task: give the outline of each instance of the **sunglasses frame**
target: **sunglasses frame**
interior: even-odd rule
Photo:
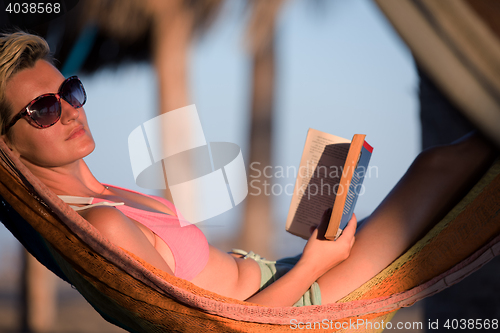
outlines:
[[[40,129],[47,128],[52,126],[60,120],[62,110],[61,99],[63,99],[68,103],[75,109],[81,108],[85,104],[87,99],[86,92],[82,83],[77,76],[71,76],[64,80],[60,86],[57,93],[49,93],[43,94],[37,97],[31,101],[18,113],[13,118],[5,128],[3,133],[6,133],[16,122],[22,118],[24,118],[33,126]],[[49,96],[53,96],[57,98],[57,103],[59,106],[59,110],[57,118],[53,123],[46,125],[39,124],[36,120],[30,116],[34,112],[29,109],[32,105],[41,99]],[[61,90],[63,89],[64,85],[70,81],[76,79],[80,86],[83,93],[84,97],[83,101],[80,106],[74,106],[71,102],[66,100],[61,94]]]

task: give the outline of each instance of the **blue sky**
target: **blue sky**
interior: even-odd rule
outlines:
[[[391,189],[419,151],[420,141],[418,114],[418,83],[411,54],[373,3],[367,0],[337,1],[325,1],[317,5],[313,1],[293,0],[286,2],[277,24],[277,70],[275,124],[275,135],[272,142],[274,166],[298,166],[308,128],[313,128],[348,138],[357,133],[367,134],[367,141],[375,148],[370,165],[377,167],[378,176],[365,179],[366,193],[358,201],[356,212],[359,217],[367,216]],[[224,8],[219,19],[203,37],[193,43],[190,65],[191,96],[198,109],[207,141],[224,141],[237,143],[242,149],[244,157],[248,156],[247,136],[249,127],[250,59],[243,46],[245,17],[241,0],[233,0]],[[144,191],[134,184],[128,153],[127,138],[133,129],[157,115],[156,79],[152,68],[145,64],[123,67],[118,70],[104,70],[92,76],[82,77],[88,96],[86,111],[97,146],[96,151],[86,159],[99,181]],[[301,240],[283,231],[290,200],[289,195],[273,195],[275,222],[279,237],[276,248],[278,255],[285,255],[300,251]],[[231,236],[240,221],[241,205],[230,211],[200,224],[210,240]],[[0,256],[9,245],[14,243],[2,226],[0,236]],[[294,183],[295,179],[291,176],[274,179],[279,184]]]

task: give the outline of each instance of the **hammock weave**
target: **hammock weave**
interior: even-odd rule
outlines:
[[[270,332],[297,331],[289,324],[298,322],[319,324],[328,321],[329,329],[340,332],[381,332],[381,320],[387,323],[399,308],[408,306],[461,280],[500,253],[500,163],[496,163],[446,217],[403,255],[365,284],[337,303],[318,306],[294,307],[266,307],[221,296],[198,287],[188,282],[158,270],[108,241],[91,225],[62,201],[25,168],[0,139],[0,190],[1,200],[0,219],[18,240],[43,264],[62,279],[72,284],[106,320],[131,332],[219,332],[266,331]],[[349,323],[361,321],[363,325],[354,328]]]

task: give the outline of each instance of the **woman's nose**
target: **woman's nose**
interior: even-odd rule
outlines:
[[[66,101],[65,100],[61,98],[60,100],[61,104],[61,122],[64,123],[68,123],[78,118],[80,113],[79,109],[74,107]]]

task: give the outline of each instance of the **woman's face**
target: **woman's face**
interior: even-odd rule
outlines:
[[[51,127],[40,129],[30,125],[26,119],[22,118],[9,129],[9,140],[4,136],[10,148],[28,165],[44,167],[57,167],[67,165],[88,155],[94,150],[95,144],[88,126],[84,108],[75,109],[61,98],[61,119]],[[11,106],[11,112],[8,122],[32,100],[45,93],[57,93],[60,86],[65,79],[55,67],[43,60],[39,60],[33,68],[25,69],[15,74],[8,82],[6,88],[6,97]]]

